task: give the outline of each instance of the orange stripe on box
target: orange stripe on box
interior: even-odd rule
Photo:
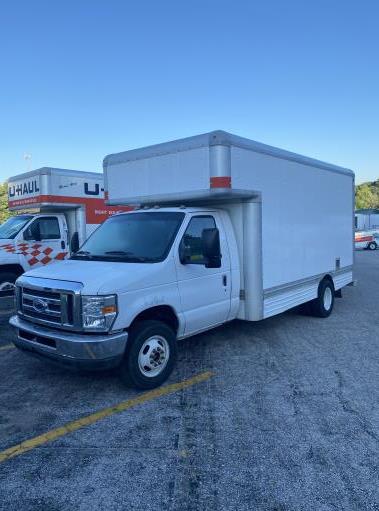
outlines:
[[[39,196],[27,199],[22,199],[10,201],[8,203],[9,207],[21,206],[25,205],[43,203],[54,203],[77,204],[81,204],[86,206],[86,220],[88,224],[99,224],[101,223],[110,216],[116,213],[121,212],[129,211],[133,208],[125,206],[107,206],[103,198],[76,197],[49,195],[39,195]]]
[[[363,237],[357,237],[355,238],[355,242],[367,242],[375,240],[373,236],[365,236]]]
[[[229,176],[216,176],[210,178],[210,187],[213,188],[231,188],[231,177]]]

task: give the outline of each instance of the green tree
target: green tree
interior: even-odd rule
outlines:
[[[374,186],[368,183],[364,183],[356,187],[355,200],[356,209],[377,208],[379,207],[378,192],[376,188],[375,183],[373,183]]]
[[[7,190],[8,188],[7,183],[3,183],[2,185],[0,182],[0,223],[2,223],[11,215],[8,209],[8,194]]]

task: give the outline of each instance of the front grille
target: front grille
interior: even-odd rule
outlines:
[[[19,309],[21,314],[40,323],[52,326],[65,327],[69,327],[73,325],[74,321],[74,304],[73,295],[68,292],[60,292],[50,291],[45,289],[43,290],[22,286],[19,291]]]

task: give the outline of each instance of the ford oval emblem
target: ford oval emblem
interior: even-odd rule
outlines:
[[[33,307],[36,311],[41,313],[46,311],[48,307],[48,303],[44,300],[40,298],[37,298],[33,300]]]

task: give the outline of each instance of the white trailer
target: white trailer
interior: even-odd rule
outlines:
[[[343,287],[353,282],[354,214],[354,175],[352,171],[245,139],[220,131],[108,156],[104,159],[105,187],[109,192],[109,205],[139,205],[140,209],[108,219],[86,242],[76,255],[51,269],[40,268],[27,273],[16,282],[18,314],[10,319],[18,334],[16,344],[19,348],[68,364],[87,367],[119,366],[123,379],[141,388],[151,388],[163,382],[171,372],[175,361],[177,339],[182,339],[237,318],[252,321],[264,319],[301,304],[307,304],[308,311],[317,317],[328,317],[332,311],[335,297]],[[62,307],[58,317],[50,307],[58,298]]]
[[[114,208],[105,205],[103,180],[103,175],[98,173],[54,168],[41,168],[12,177],[8,182],[8,206],[10,210],[18,213],[0,226],[0,293],[7,294],[17,277],[29,269],[65,259],[70,253],[83,243],[99,224],[112,214],[125,210],[125,208]]]

